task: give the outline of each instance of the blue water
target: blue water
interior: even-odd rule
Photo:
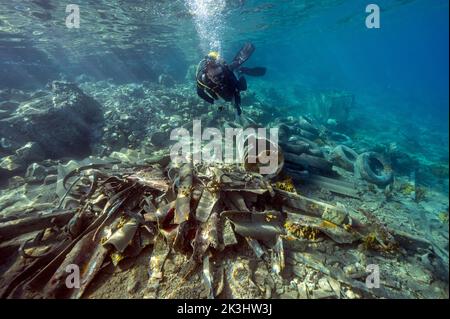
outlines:
[[[277,33],[277,37],[263,39],[266,44],[259,47],[253,62],[268,65],[271,71],[264,80],[271,81],[281,88],[289,88],[292,83],[300,82],[319,89],[332,88],[344,89],[357,93],[368,94],[395,101],[395,106],[378,104],[379,112],[411,111],[417,115],[432,116],[437,123],[448,126],[449,80],[448,1],[420,1],[404,4],[381,14],[381,29],[367,29],[364,24],[365,14],[365,1],[349,1],[350,5],[324,10],[324,17],[315,19],[307,25],[307,34],[301,26],[292,25]],[[336,24],[336,19],[353,14],[352,21],[343,25]],[[381,8],[400,3],[398,1],[379,1]]]
[[[365,23],[367,2],[359,0],[285,1],[241,0],[111,1],[78,1],[81,14],[81,29],[68,29],[65,25],[65,4],[55,0],[1,1],[0,40],[0,88],[18,88],[41,89],[55,79],[75,80],[82,75],[94,80],[110,79],[116,83],[141,83],[145,81],[156,82],[160,73],[168,73],[179,83],[184,83],[187,68],[196,63],[211,49],[218,49],[227,60],[231,59],[244,42],[253,42],[257,49],[247,66],[264,65],[268,70],[266,77],[249,79],[249,90],[263,95],[264,90],[273,90],[284,97],[269,107],[287,107],[293,114],[302,113],[302,91],[345,91],[355,95],[357,103],[356,113],[372,116],[375,122],[383,120],[383,116],[397,117],[396,125],[414,139],[422,133],[410,128],[420,121],[423,129],[441,134],[442,158],[448,153],[449,75],[449,35],[448,0],[382,0],[374,2],[381,8],[381,29],[367,29]]]

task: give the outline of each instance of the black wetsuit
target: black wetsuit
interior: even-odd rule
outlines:
[[[240,50],[230,64],[225,63],[225,61],[208,57],[201,61],[198,67],[196,76],[197,84],[197,94],[208,103],[213,104],[215,100],[222,98],[228,102],[233,101],[238,115],[241,116],[241,99],[240,92],[247,90],[247,83],[245,77],[241,76],[237,79],[235,72],[252,76],[261,76],[265,74],[266,69],[261,67],[255,68],[246,68],[242,66],[250,57],[256,48],[250,43],[246,43]]]
[[[246,90],[247,88],[246,82],[244,77],[240,77],[238,81],[232,69],[233,65],[230,66],[223,62],[215,61],[205,59],[200,62],[197,73],[197,94],[203,99],[209,103],[214,105],[214,101],[222,98],[228,102],[233,102],[238,114],[241,115],[241,99],[240,92]],[[209,69],[217,70],[217,80],[213,81],[211,78]]]

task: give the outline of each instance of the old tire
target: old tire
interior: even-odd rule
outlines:
[[[356,159],[357,159],[358,155],[354,150],[344,145],[339,145],[333,149],[330,155],[330,158],[334,165],[345,169],[349,171],[354,171],[354,167]]]
[[[331,132],[329,135],[329,139],[337,143],[348,145],[352,144],[353,143],[352,139],[348,136],[344,134],[336,132]]]
[[[359,155],[356,160],[355,165],[355,171],[356,175],[369,182],[375,184],[379,186],[385,186],[389,184],[393,181],[393,175],[392,170],[390,166],[382,155],[378,153],[374,152],[366,152]]]

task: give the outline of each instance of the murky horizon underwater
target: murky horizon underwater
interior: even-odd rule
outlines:
[[[169,132],[176,127],[192,128],[192,119],[201,119],[205,127],[234,127],[234,110],[230,103],[217,102],[211,107],[197,96],[195,74],[198,62],[210,51],[217,51],[229,63],[245,43],[250,42],[257,47],[245,67],[267,67],[267,73],[261,77],[246,76],[249,89],[241,94],[243,114],[253,124],[265,127],[282,127],[280,141],[298,146],[309,142],[307,156],[316,156],[313,164],[289,167],[283,174],[293,176],[299,194],[374,214],[386,227],[411,234],[422,241],[413,257],[404,254],[401,266],[387,265],[392,277],[382,280],[391,291],[381,297],[402,298],[448,298],[449,90],[449,3],[445,0],[380,0],[374,2],[381,8],[379,29],[368,29],[366,23],[368,2],[357,0],[190,0],[78,1],[80,22],[79,28],[68,28],[67,23],[66,1],[46,0],[0,0],[0,253],[12,247],[2,236],[1,223],[10,221],[11,217],[71,205],[61,189],[62,174],[104,158],[140,165],[168,149]],[[366,163],[376,173],[393,174],[392,182],[382,184],[356,173],[353,162],[350,169],[344,165],[335,172],[327,171],[323,165],[339,166],[336,148],[344,145],[359,154],[373,151],[384,159]],[[335,178],[337,173],[344,181],[366,187],[357,195],[318,177]],[[88,291],[89,298],[118,296],[100,284]],[[416,266],[418,280],[401,286],[401,276]],[[298,173],[312,171],[311,183],[319,187],[310,190]],[[241,294],[231,286],[224,296],[235,298],[257,296]],[[310,134],[299,122],[306,118],[319,133]],[[357,271],[340,264],[343,273],[358,279]],[[289,278],[305,278],[306,270],[302,269]],[[167,286],[160,297],[174,297]],[[353,297],[343,287],[338,297]],[[302,259],[302,263],[319,273],[321,268],[312,266]],[[360,292],[357,298],[380,297]],[[288,287],[282,292],[273,293],[277,297],[288,295]],[[355,259],[356,268],[369,262]],[[131,295],[143,297],[137,287]],[[361,245],[370,245],[370,234]],[[320,288],[317,282],[315,288],[304,288],[311,292]],[[123,260],[116,256],[112,258],[114,264]],[[334,279],[344,286],[346,280]],[[4,291],[0,280],[0,297]],[[13,262],[1,265],[7,269]],[[302,298],[300,289],[296,297]],[[199,297],[187,294],[187,298]]]

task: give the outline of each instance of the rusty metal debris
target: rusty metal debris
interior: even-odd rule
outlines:
[[[160,286],[164,279],[164,266],[170,254],[183,254],[187,260],[178,271],[180,278],[187,282],[194,273],[200,272],[209,298],[217,297],[224,290],[226,279],[231,280],[229,289],[241,289],[237,280],[243,276],[249,286],[259,289],[241,262],[236,263],[228,274],[223,268],[214,272],[214,254],[239,245],[248,245],[258,259],[276,276],[284,271],[290,257],[328,275],[338,282],[365,291],[360,283],[348,278],[341,272],[334,272],[294,251],[303,243],[330,240],[338,245],[354,245],[365,244],[369,248],[378,248],[391,251],[399,244],[406,242],[409,250],[414,244],[414,237],[403,234],[397,236],[365,212],[352,211],[343,205],[334,205],[298,194],[277,176],[269,179],[257,173],[232,165],[199,165],[185,164],[179,167],[164,167],[157,164],[138,166],[102,163],[83,166],[60,176],[60,184],[64,190],[60,192],[61,207],[65,207],[66,202],[77,203],[76,207],[51,211],[30,216],[20,216],[0,222],[0,239],[16,249],[20,247],[22,254],[6,274],[0,292],[2,298],[82,298],[89,285],[107,262],[117,267],[122,261],[139,255],[146,246],[153,246],[148,266],[148,278],[144,298],[158,298]],[[327,185],[336,192],[354,197],[358,196],[347,183],[326,178],[312,177],[319,186]],[[81,286],[75,290],[67,288],[67,268],[72,264],[80,268]],[[300,158],[287,155],[287,162],[298,163]],[[329,169],[328,164],[322,159],[323,169]],[[271,296],[272,292],[265,289],[265,296]]]

